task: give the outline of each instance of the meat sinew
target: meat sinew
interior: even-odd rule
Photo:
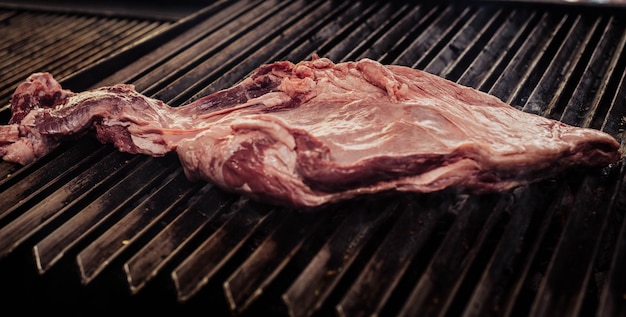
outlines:
[[[604,165],[620,160],[619,145],[610,135],[591,129],[580,128],[517,110],[492,96],[421,71],[400,66],[385,66],[369,59],[336,64],[327,59],[315,57],[299,63],[279,62],[262,66],[252,75],[237,85],[180,107],[172,107],[137,93],[131,85],[119,85],[78,93],[65,90],[47,73],[34,74],[18,87],[12,99],[13,116],[8,125],[0,127],[0,153],[4,160],[26,164],[47,153],[65,137],[94,129],[99,140],[112,143],[121,151],[159,156],[176,150],[188,178],[207,180],[227,189],[244,193],[267,202],[297,206],[314,206],[359,195],[390,190],[424,192],[432,192],[452,186],[475,192],[498,191],[554,174],[575,165]]]

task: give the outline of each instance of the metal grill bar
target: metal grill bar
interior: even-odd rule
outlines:
[[[551,316],[555,313],[561,315],[578,315],[581,311],[582,305],[594,262],[600,239],[597,238],[605,224],[608,215],[612,208],[611,203],[611,197],[615,189],[614,178],[616,173],[612,173],[609,180],[594,176],[585,178],[568,220],[553,256],[531,310],[531,316]],[[571,276],[581,277],[576,279]],[[601,182],[604,186],[599,186]]]
[[[250,307],[260,297],[299,250],[310,235],[328,218],[328,214],[324,215],[309,214],[305,216],[296,216],[290,213],[279,227],[268,236],[256,249],[253,254],[228,277],[224,283],[224,288],[231,310],[241,313]]]
[[[222,214],[225,208],[233,204],[233,199],[210,185],[206,185],[199,191],[189,203],[190,207],[182,212],[156,236],[123,265],[132,292],[137,293],[153,278],[162,271],[167,264],[190,243],[192,239],[200,233],[203,228]]]
[[[5,182],[3,182],[3,190],[1,194],[3,207],[2,218],[12,215],[17,210],[21,210],[21,205],[27,205],[32,200],[38,201],[42,199],[49,187],[56,183],[61,183],[66,180],[67,175],[71,175],[72,172],[79,168],[78,164],[82,158],[90,158],[89,154],[97,149],[91,142],[81,142],[77,146],[66,152],[60,157],[49,161],[50,169],[43,170],[40,165],[33,170],[13,174],[5,178]],[[54,152],[50,154],[58,154]]]
[[[146,52],[142,58],[136,60],[132,63],[99,81],[94,87],[107,86],[122,82],[133,82],[139,91],[145,91],[147,87],[155,83],[147,83],[142,85],[142,78],[149,72],[159,68],[163,68],[166,61],[174,58],[183,52],[190,50],[192,46],[208,37],[217,30],[224,29],[221,37],[227,37],[237,30],[235,26],[231,29],[226,29],[226,25],[236,20],[245,21],[249,20],[244,14],[257,7],[259,1],[236,1],[229,5],[219,4],[205,8],[196,15],[181,21],[176,27],[182,29],[181,34],[168,41],[167,39],[160,42],[154,50]],[[159,41],[159,36],[155,38]]]
[[[286,8],[285,16],[279,15],[275,17],[279,19],[277,24],[266,25],[268,30],[260,29],[266,36],[259,37],[255,28],[254,32],[247,34],[243,43],[239,42],[232,47],[232,51],[227,50],[233,58],[222,64],[216,64],[220,59],[215,57],[208,63],[203,63],[191,73],[193,82],[186,81],[187,74],[170,87],[182,90],[182,93],[173,100],[174,103],[185,103],[201,97],[205,95],[230,86],[239,81],[241,77],[255,69],[261,63],[266,63],[273,60],[273,56],[278,52],[288,51],[290,47],[295,47],[293,41],[303,35],[308,33],[309,28],[317,29],[322,21],[329,16],[333,16],[339,12],[346,9],[347,3],[337,6],[327,3],[319,5],[295,2],[298,6]],[[195,92],[201,88],[201,83],[207,86],[199,92]]]
[[[5,13],[2,22],[13,27],[3,28],[1,32],[3,36],[3,39],[0,45],[1,52],[3,57],[11,56],[14,51],[11,47],[15,47],[18,49],[23,46],[34,41],[40,41],[44,39],[43,37],[36,38],[20,45],[20,42],[24,42],[25,38],[30,38],[37,34],[37,30],[42,27],[56,27],[61,24],[65,16],[60,16],[49,14],[41,14],[36,16],[36,18],[32,15],[15,11],[10,11]],[[13,28],[23,29],[23,32],[15,32]]]
[[[109,158],[94,163],[94,157],[101,153],[97,151],[76,165],[81,167],[85,165],[93,165],[92,169],[73,176],[71,180],[61,178],[59,181],[64,183],[61,187],[55,188],[54,192],[46,193],[44,188],[43,192],[39,189],[36,194],[45,195],[39,202],[32,206],[28,206],[27,210],[9,224],[0,229],[0,236],[3,242],[0,244],[1,256],[5,256],[12,251],[14,247],[21,243],[35,232],[41,228],[61,214],[66,206],[70,206],[74,204],[80,204],[80,198],[89,194],[88,190],[94,186],[101,186],[106,180],[112,172],[124,166],[124,160],[117,160]],[[70,168],[68,172],[68,176],[78,171]]]
[[[133,19],[106,18],[91,16],[81,16],[58,13],[45,13],[11,10],[5,13],[3,20],[7,27],[3,27],[0,31],[0,65],[4,71],[0,74],[0,98],[7,99],[14,90],[16,85],[31,73],[41,71],[50,71],[58,78],[62,78],[88,65],[108,56],[129,44],[157,33],[169,26],[171,22],[157,21],[144,21]],[[0,112],[5,112],[7,108],[0,108]]]
[[[544,14],[531,32],[529,38],[525,39],[522,45],[500,71],[499,76],[490,84],[493,86],[483,86],[479,89],[488,89],[489,93],[499,97],[508,102],[512,101],[514,90],[517,85],[512,85],[509,83],[523,83],[525,78],[528,78],[529,72],[533,70],[538,63],[538,61],[543,55],[538,53],[547,51],[552,39],[557,38],[563,38],[561,32],[566,32],[571,25],[567,24],[568,20],[566,15],[554,15]]]
[[[322,307],[324,301],[328,299],[335,290],[341,280],[346,278],[347,272],[355,266],[355,262],[369,241],[375,233],[378,227],[382,226],[392,215],[397,213],[397,203],[393,202],[379,205],[367,202],[367,205],[361,204],[354,206],[359,212],[349,214],[333,232],[325,244],[317,253],[286,292],[283,297],[288,309],[292,315],[297,316],[308,315]]]
[[[151,195],[147,197],[144,201],[126,214],[105,232],[92,242],[77,255],[77,262],[80,270],[83,283],[87,284],[94,278],[134,241],[169,212],[188,199],[193,193],[194,188],[189,183],[180,169],[175,172],[168,170],[169,174]]]
[[[241,206],[235,205],[236,209],[231,211],[232,217],[216,231],[188,257],[171,272],[179,300],[186,301],[193,296],[215,276],[219,270],[223,268],[228,261],[232,259],[237,251],[241,249],[245,242],[251,238],[262,222],[277,218],[277,211],[260,208],[246,201],[240,201]]]
[[[80,211],[80,216],[75,216],[69,219],[55,230],[36,244],[33,249],[38,270],[42,274],[52,267],[67,252],[88,235],[116,214],[121,212],[140,197],[152,188],[152,184],[163,178],[167,167],[162,160],[150,160],[140,163],[140,156],[126,162],[129,168],[133,168],[132,172],[120,173],[125,175],[118,175],[114,173],[114,177],[123,178],[116,184],[112,185]]]
[[[402,212],[372,257],[341,301],[337,306],[338,315],[346,316],[382,315],[385,306],[393,293],[402,280],[411,280],[407,276],[411,267],[412,260],[418,254],[423,254],[429,243],[433,243],[431,236],[446,213],[457,214],[464,203],[450,203],[460,198],[452,195],[448,199],[424,201],[424,197],[418,197],[411,199],[402,207]],[[428,254],[424,254],[424,258],[429,258]]]
[[[614,210],[618,211],[615,219],[617,224],[621,223],[621,228],[617,237],[617,243],[615,248],[612,253],[614,255],[610,265],[610,270],[606,276],[605,283],[602,289],[599,300],[599,306],[596,312],[596,316],[619,316],[626,313],[626,306],[624,303],[624,294],[626,294],[626,284],[622,281],[626,280],[626,219],[623,212],[626,205],[624,185],[626,184],[624,177],[625,174],[622,166],[620,185],[621,189],[617,193],[617,197],[613,197],[613,202]]]
[[[498,197],[481,197],[468,202],[466,207],[460,210],[459,215],[448,234],[433,257],[431,261],[407,299],[405,304],[399,312],[399,316],[413,316],[418,313],[435,314],[443,314],[448,310],[460,283],[464,279],[469,266],[474,260],[478,250],[490,228],[497,221],[502,209],[493,207],[494,201]],[[482,230],[483,225],[487,228]]]

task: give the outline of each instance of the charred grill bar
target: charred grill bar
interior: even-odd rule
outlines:
[[[62,146],[49,155],[26,167],[0,162],[0,278],[6,304],[28,310],[57,310],[82,315],[97,311],[116,311],[124,306],[139,312],[165,311],[253,315],[263,312],[296,316],[426,315],[501,316],[617,316],[626,312],[626,197],[623,162],[603,169],[567,171],[558,177],[500,194],[468,196],[451,191],[426,195],[398,194],[367,197],[325,207],[306,213],[255,203],[203,183],[188,183],[175,157],[153,158],[123,154],[86,137]],[[3,98],[7,101],[16,84],[34,71],[48,70],[74,91],[123,82],[135,84],[138,91],[177,106],[237,83],[261,64],[279,60],[300,61],[315,53],[338,62],[368,57],[385,63],[412,66],[490,93],[519,108],[574,125],[600,129],[622,140],[626,110],[626,22],[623,8],[615,8],[499,3],[440,3],[297,1],[218,1],[178,21],[28,10],[11,7],[0,10],[0,21],[7,36],[0,41]],[[5,124],[11,113],[3,107],[0,118]]]

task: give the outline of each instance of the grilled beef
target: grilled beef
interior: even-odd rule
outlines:
[[[385,66],[371,60],[335,64],[326,58],[315,58],[300,63],[280,62],[262,66],[252,75],[233,87],[210,95],[183,106],[173,107],[137,93],[131,85],[119,85],[78,93],[62,90],[49,73],[34,74],[18,87],[12,100],[13,117],[8,125],[0,127],[0,153],[5,160],[25,164],[45,154],[66,137],[94,129],[100,141],[113,143],[121,151],[158,156],[176,150],[188,178],[211,181],[225,188],[273,203],[295,206],[314,206],[363,194],[392,190],[430,192],[453,186],[461,189],[478,192],[499,191],[557,173],[568,167],[580,165],[604,165],[620,160],[619,145],[610,135],[595,130],[575,127],[515,109],[495,97],[418,70],[397,66]]]

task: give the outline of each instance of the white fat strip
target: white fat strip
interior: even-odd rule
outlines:
[[[291,97],[283,92],[269,92],[259,97],[251,99],[247,102],[250,104],[255,104],[260,102],[267,107],[279,106],[286,103],[291,101]]]

